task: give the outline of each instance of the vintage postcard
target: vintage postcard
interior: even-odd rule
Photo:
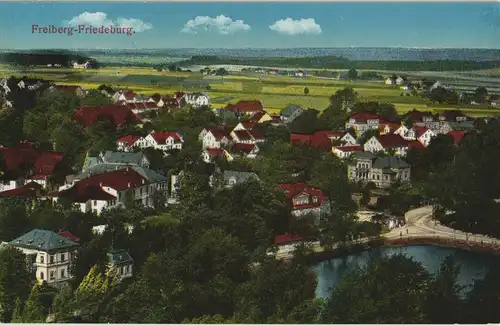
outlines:
[[[500,322],[500,135],[500,2],[78,2],[1,2],[0,10],[0,323],[292,324],[484,324]]]

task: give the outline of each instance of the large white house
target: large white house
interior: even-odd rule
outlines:
[[[147,168],[137,166],[125,167],[119,168],[117,165],[116,170],[91,175],[74,182],[70,182],[59,188],[59,191],[51,195],[54,201],[58,201],[61,198],[66,198],[72,202],[83,212],[92,212],[99,215],[105,209],[117,207],[122,207],[128,202],[133,201],[145,207],[154,207],[155,203],[155,196],[161,196],[166,197],[168,188],[168,178],[165,177]],[[107,165],[102,167],[96,166],[95,168],[108,168],[113,166]]]
[[[211,129],[204,129],[200,134],[199,138],[201,138],[202,146],[204,148],[219,148],[228,145],[231,139],[229,135],[223,130],[213,128]]]
[[[175,149],[180,150],[182,149],[182,145],[184,141],[182,136],[176,132],[160,131],[162,132],[153,132],[146,136],[145,139],[147,143],[151,144],[151,147],[164,151]]]
[[[76,255],[79,244],[68,239],[59,234],[48,230],[35,229],[9,242],[9,245],[18,249],[26,255],[36,278],[41,281],[45,281],[49,284],[68,281],[72,278],[71,271],[71,265]]]
[[[186,93],[181,99],[181,103],[184,105],[192,105],[195,107],[207,106],[210,105],[210,98],[207,94],[201,93]]]
[[[108,252],[108,269],[114,271],[119,279],[120,280],[127,278],[133,277],[133,265],[134,261],[130,255],[126,250],[120,249],[115,249]]]

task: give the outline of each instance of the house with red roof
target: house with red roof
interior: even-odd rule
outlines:
[[[491,106],[500,106],[500,95],[491,95],[489,99],[489,102]]]
[[[68,184],[61,187],[58,192],[49,195],[56,201],[60,198],[66,198],[77,204],[82,212],[92,212],[99,214],[105,209],[124,205],[128,200],[132,200],[146,207],[154,207],[154,197],[158,192],[165,194],[168,187],[168,179],[157,180],[153,179],[149,180],[132,168],[127,167],[118,170],[92,175],[73,184]]]
[[[356,139],[349,132],[343,131],[329,130],[324,131],[318,131],[313,134],[303,134],[291,133],[290,137],[290,141],[291,145],[307,145],[319,148],[329,152],[332,151],[333,144],[336,143],[343,146],[352,145],[356,145]]]
[[[345,127],[347,129],[353,129],[356,133],[356,135],[360,136],[365,132],[372,129],[377,130],[379,129],[381,118],[377,114],[370,112],[359,112],[351,115],[347,121]]]
[[[36,198],[41,196],[41,188],[42,188],[38,183],[32,182],[30,182],[22,186],[5,190],[0,191],[0,198]]]
[[[206,163],[213,163],[217,157],[218,158],[219,158],[227,160],[229,156],[231,161],[231,157],[225,149],[221,148],[206,148],[204,149],[203,149],[201,154],[202,160]]]
[[[279,116],[274,116],[274,117],[268,113],[264,111],[260,111],[255,113],[249,118],[250,123],[251,122],[256,123],[258,124],[266,122],[275,122],[279,123],[281,120]]]
[[[201,138],[202,148],[219,148],[227,146],[231,142],[231,137],[225,129],[221,128],[205,128],[200,134],[199,138]]]
[[[116,92],[113,96],[113,100],[116,102],[134,103],[136,100],[137,94],[132,91],[126,90],[128,91],[120,91]]]
[[[428,146],[432,138],[437,135],[430,129],[424,126],[419,126],[415,125],[411,127],[408,127],[403,124],[393,133],[400,136],[404,139],[410,141],[417,140],[423,144],[426,148]]]
[[[328,215],[330,211],[330,206],[328,196],[318,189],[311,187],[305,183],[299,182],[301,183],[287,184],[281,184],[280,187],[286,193],[286,197],[290,204],[292,209],[292,215],[298,217],[309,215],[313,217],[316,225],[319,225],[320,219],[324,216]]]
[[[452,137],[453,139],[454,144],[457,145],[461,142],[463,138],[466,134],[466,132],[464,131],[452,130],[447,133],[447,135]]]
[[[86,95],[87,91],[82,87],[77,85],[54,85],[50,87],[49,88],[50,91],[56,91],[63,92],[76,95],[81,97]]]
[[[242,100],[234,104],[229,104],[224,108],[233,112],[238,116],[250,116],[256,114],[254,113],[265,111],[261,102],[257,100]]]
[[[372,136],[364,145],[364,151],[373,153],[384,152],[388,153],[393,151],[395,155],[405,156],[409,147],[409,141],[396,134],[386,134],[388,135]]]
[[[403,182],[410,182],[411,167],[405,160],[397,156],[382,156],[369,152],[358,152],[353,155],[352,160],[348,165],[348,177],[352,182],[373,183],[380,188],[387,188],[398,181]]]
[[[332,152],[338,157],[341,159],[345,159],[350,157],[353,153],[362,151],[364,150],[363,146],[359,145],[348,145],[346,146],[336,146],[332,148]]]
[[[72,119],[81,123],[85,127],[89,127],[101,119],[106,119],[110,121],[113,125],[117,127],[125,124],[125,123],[140,124],[141,122],[139,118],[126,106],[117,104],[113,105],[102,106],[92,107],[80,107],[77,111],[73,116]]]
[[[27,182],[34,182],[39,184],[45,189],[50,187],[49,178],[55,173],[58,166],[63,161],[64,157],[62,154],[53,152],[42,152],[35,163],[34,173],[27,178]]]
[[[251,159],[256,158],[256,157],[259,152],[259,147],[255,144],[249,143],[251,144],[245,143],[235,143],[231,145],[230,145],[227,151],[229,155],[227,159],[231,161],[235,157],[243,157]]]
[[[129,152],[133,152],[135,147],[141,148],[140,147],[140,141],[145,139],[143,139],[143,137],[135,135],[127,135],[122,137],[121,137],[116,140],[117,146],[117,150],[120,151]]]
[[[69,231],[62,231],[58,233],[58,234],[71,241],[75,242],[79,242],[81,240]]]
[[[145,140],[152,145],[153,148],[164,151],[177,150],[181,150],[184,141],[182,136],[178,132],[161,131],[157,131],[159,132],[154,131],[145,137]]]
[[[276,235],[273,240],[273,244],[277,247],[277,251],[271,250],[267,251],[269,256],[274,255],[278,258],[278,257],[291,254],[296,250],[298,246],[302,244],[311,247],[319,245],[319,241],[311,241],[311,239],[306,239],[298,234],[286,233],[284,234]]]

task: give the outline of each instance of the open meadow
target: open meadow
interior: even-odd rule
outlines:
[[[49,80],[57,84],[68,85],[79,85],[85,88],[92,89],[104,84],[120,89],[130,89],[136,92],[151,95],[155,93],[166,94],[171,94],[177,91],[204,92],[210,95],[212,99],[212,106],[219,107],[242,100],[249,100],[253,99],[261,101],[268,111],[275,113],[292,104],[319,110],[325,109],[329,103],[329,97],[337,91],[350,86],[357,92],[360,99],[364,101],[373,101],[390,103],[394,104],[399,112],[403,113],[413,109],[438,111],[454,109],[460,109],[473,116],[485,116],[500,115],[500,110],[495,108],[480,108],[473,106],[461,106],[457,107],[433,105],[419,96],[402,96],[402,92],[399,87],[385,85],[382,81],[374,82],[364,81],[354,82],[322,77],[296,77],[249,74],[240,73],[226,76],[203,76],[198,72],[179,72],[157,71],[151,68],[129,67],[109,67],[93,70],[79,70],[68,68],[36,68],[17,70],[7,66],[0,66],[0,76],[28,76]],[[474,76],[466,84],[474,88]],[[307,86],[308,94],[303,93]]]

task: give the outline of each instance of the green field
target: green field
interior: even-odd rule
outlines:
[[[102,84],[107,84],[119,89],[131,89],[137,92],[151,95],[155,93],[166,94],[171,94],[177,91],[200,91],[208,93],[213,100],[211,106],[220,107],[242,100],[260,100],[266,109],[272,112],[276,112],[291,104],[322,110],[329,105],[329,97],[337,91],[346,87],[351,87],[357,92],[360,99],[364,101],[374,101],[390,103],[394,104],[399,112],[403,113],[413,109],[439,111],[458,108],[472,115],[500,115],[500,110],[493,108],[479,108],[472,106],[453,107],[429,105],[424,98],[416,96],[401,96],[401,91],[398,87],[388,86],[380,82],[354,82],[314,77],[296,78],[298,77],[254,75],[206,76],[196,73],[156,71],[150,68],[105,68],[97,70],[82,70],[55,68],[43,68],[19,70],[13,70],[5,66],[0,66],[0,75],[7,76],[27,76],[41,78],[60,84],[80,85],[86,88],[96,88]],[[304,94],[304,87],[309,88],[309,95]]]

